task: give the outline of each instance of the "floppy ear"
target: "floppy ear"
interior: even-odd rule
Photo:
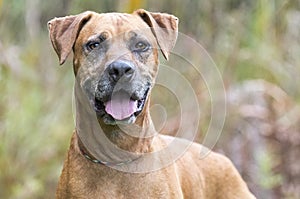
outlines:
[[[61,66],[64,63],[71,51],[78,35],[81,29],[87,21],[91,18],[93,13],[89,11],[76,15],[63,17],[51,19],[48,23],[48,28],[50,36],[50,39],[52,43],[53,47],[57,54],[59,58],[59,62]]]
[[[175,45],[177,39],[178,31],[178,18],[172,15],[164,13],[161,13],[149,12],[143,9],[139,9],[134,12],[136,14],[140,16],[148,25],[151,29],[164,56],[168,61],[169,54],[172,49]]]

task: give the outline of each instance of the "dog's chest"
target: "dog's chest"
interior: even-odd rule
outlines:
[[[175,179],[169,179],[170,177],[163,172],[153,172],[145,174],[122,173],[111,169],[102,169],[104,170],[92,174],[86,175],[86,177],[81,176],[80,178],[81,186],[77,186],[78,190],[74,191],[78,193],[82,190],[85,190],[89,193],[81,193],[84,194],[88,194],[92,198],[118,198],[122,199],[149,198],[182,198],[182,193],[181,193],[179,184],[177,184]],[[93,179],[89,175],[94,175]]]

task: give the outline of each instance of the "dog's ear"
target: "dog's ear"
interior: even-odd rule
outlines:
[[[78,35],[81,29],[88,20],[92,17],[93,13],[93,12],[88,11],[78,15],[70,16],[55,18],[49,21],[48,24],[48,28],[50,36],[50,39],[55,50],[59,58],[59,62],[61,66],[64,63],[71,51]]]
[[[139,15],[148,25],[151,29],[157,40],[157,42],[165,58],[168,60],[169,54],[172,49],[175,45],[177,39],[178,31],[178,18],[172,15],[164,13],[161,13],[149,12],[143,9],[139,9],[134,12],[134,13]]]

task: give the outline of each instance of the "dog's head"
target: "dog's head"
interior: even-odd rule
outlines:
[[[74,55],[73,62],[75,74],[88,97],[97,115],[98,119],[107,124],[114,124],[117,122],[128,123],[134,123],[137,117],[142,113],[149,102],[148,97],[156,76],[158,68],[158,48],[167,60],[168,56],[176,41],[178,28],[178,19],[172,15],[161,13],[154,13],[139,9],[132,14],[114,13],[98,14],[90,11],[79,14],[79,15],[56,18],[48,22],[51,41],[55,50],[58,55],[60,64],[63,64],[73,48]]]

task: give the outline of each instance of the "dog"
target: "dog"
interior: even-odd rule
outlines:
[[[109,13],[99,14],[91,11],[87,11],[77,15],[55,18],[47,22],[51,41],[61,66],[73,50],[73,67],[76,80],[86,96],[90,109],[85,112],[79,97],[76,108],[83,110],[77,113],[78,123],[72,137],[70,146],[59,181],[55,197],[59,199],[74,198],[139,198],[150,198],[227,199],[246,199],[255,198],[249,190],[247,186],[230,160],[223,155],[211,152],[204,158],[200,158],[200,151],[206,148],[199,144],[192,143],[184,153],[177,159],[173,160],[172,151],[149,158],[143,156],[162,150],[170,144],[171,137],[160,135],[156,133],[150,116],[149,109],[150,102],[149,97],[157,75],[159,62],[158,57],[159,51],[167,59],[176,42],[178,30],[178,18],[170,14],[151,12],[140,9],[131,14],[119,13]],[[89,139],[84,138],[90,135],[89,125],[94,126],[95,120],[99,127]],[[187,142],[179,138],[176,143],[180,146]],[[119,155],[113,151],[111,145],[117,146],[115,150],[125,155]],[[95,115],[96,120],[88,119],[88,114]],[[80,128],[81,123],[88,126]],[[166,159],[172,159],[165,164]]]

